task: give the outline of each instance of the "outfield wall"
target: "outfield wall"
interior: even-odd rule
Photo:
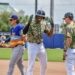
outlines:
[[[53,36],[49,37],[44,33],[43,36],[44,44],[46,48],[64,48],[64,35],[62,34],[54,34]]]

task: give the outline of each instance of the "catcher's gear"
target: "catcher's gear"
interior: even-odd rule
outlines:
[[[42,10],[38,10],[35,15],[36,16],[43,16],[41,17],[45,18],[45,12]]]
[[[33,15],[31,15],[27,25],[25,26],[23,30],[23,34],[25,34],[29,31],[28,30],[33,18]]]

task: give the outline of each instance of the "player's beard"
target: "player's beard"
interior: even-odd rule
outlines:
[[[43,19],[37,18],[36,21],[36,23],[40,23],[42,20]]]

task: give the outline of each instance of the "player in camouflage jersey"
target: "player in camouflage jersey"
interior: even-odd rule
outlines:
[[[44,32],[49,36],[51,36],[53,32],[53,26],[52,26],[51,30],[49,26],[48,28],[48,26],[44,20],[45,18],[45,12],[42,10],[38,10],[35,16],[35,21],[33,21],[30,25],[28,32],[28,70],[26,71],[28,71],[27,75],[33,75],[33,67],[35,62],[36,56],[38,56],[40,63],[40,68],[41,66],[40,70],[41,68],[40,72],[41,70],[40,75],[45,75],[47,64],[47,58],[45,49],[43,43],[42,33]]]
[[[75,24],[73,20],[73,14],[69,12],[65,14],[64,18],[65,24],[64,25],[66,26],[62,27],[65,29],[63,30],[65,35],[65,39],[64,52],[64,56],[66,56],[66,65],[67,71],[67,75],[75,75],[74,69],[75,63]]]

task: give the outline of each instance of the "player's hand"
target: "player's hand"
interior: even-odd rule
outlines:
[[[27,36],[26,35],[22,35],[22,40],[25,42],[27,42]]]
[[[53,34],[53,28],[51,28],[51,30],[47,32],[48,37],[49,36],[52,36]]]
[[[5,45],[5,41],[1,41],[0,44],[1,47],[4,43]]]
[[[8,45],[6,44],[2,44],[3,49],[4,48],[8,48]]]
[[[6,41],[1,41],[1,44],[4,44],[5,42]]]
[[[0,41],[0,47],[2,45]]]
[[[65,60],[67,55],[67,54],[64,50],[63,56],[63,60]]]

